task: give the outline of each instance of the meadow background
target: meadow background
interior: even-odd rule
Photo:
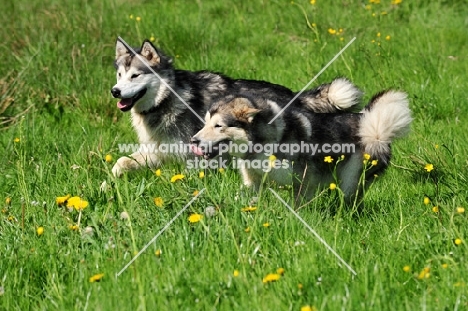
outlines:
[[[212,310],[462,310],[467,308],[468,251],[467,129],[468,7],[465,1],[382,0],[362,1],[136,1],[7,0],[2,6],[0,77],[0,310]],[[115,41],[117,35],[137,47],[145,37],[174,57],[176,68],[191,70],[210,69],[233,77],[267,80],[299,91],[353,36],[357,40],[314,82],[313,87],[339,76],[346,76],[363,89],[366,100],[381,89],[396,88],[408,91],[414,116],[411,135],[394,143],[392,165],[367,193],[365,210],[360,214],[339,205],[338,191],[327,190],[298,213],[358,272],[354,277],[268,190],[259,195],[242,188],[239,175],[234,170],[198,172],[177,165],[161,167],[159,173],[146,169],[115,180],[109,172],[119,156],[118,143],[137,142],[127,114],[121,113],[109,93],[116,80],[113,65]],[[118,278],[116,274],[193,196],[194,191],[207,190]],[[57,205],[56,198],[69,195],[80,197],[90,203],[82,211]],[[204,215],[207,208],[216,210],[215,216],[204,216],[199,222],[189,223],[189,215]],[[272,186],[288,201],[291,190]],[[262,281],[270,273],[283,275],[275,282]],[[178,173],[186,177],[173,183],[169,180]],[[242,209],[249,206],[257,208],[249,212]],[[99,190],[104,180],[109,187]]]

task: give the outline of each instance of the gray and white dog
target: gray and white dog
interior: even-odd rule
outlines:
[[[300,194],[307,198],[312,198],[320,185],[327,186],[338,181],[339,186],[348,200],[359,199],[358,186],[363,177],[367,183],[387,168],[391,155],[391,141],[407,134],[412,120],[406,93],[399,91],[390,90],[375,95],[361,113],[317,113],[305,108],[299,103],[290,106],[280,114],[281,106],[275,100],[260,98],[250,94],[231,96],[219,99],[211,106],[206,114],[204,127],[192,137],[192,151],[208,160],[219,156],[221,151],[242,160],[235,163],[241,171],[245,185],[259,188],[267,170],[267,177],[281,185],[293,184],[296,195]]]
[[[112,96],[120,99],[116,106],[123,112],[130,111],[133,125],[139,139],[140,149],[129,156],[120,157],[112,169],[114,176],[119,176],[124,172],[147,166],[153,168],[169,161],[183,161],[190,152],[184,148],[175,152],[151,152],[164,144],[188,143],[191,137],[203,127],[203,117],[214,99],[244,93],[254,94],[256,97],[274,101],[280,106],[284,106],[292,100],[296,94],[286,87],[263,81],[236,79],[232,79],[221,74],[207,71],[194,72],[175,69],[171,59],[146,39],[140,48],[133,49],[121,40],[117,38],[115,65],[117,73],[117,83],[111,89]],[[303,93],[295,100],[295,105],[301,105],[305,110],[321,113],[326,113],[350,110],[360,101],[361,93],[354,85],[344,78],[340,78]]]

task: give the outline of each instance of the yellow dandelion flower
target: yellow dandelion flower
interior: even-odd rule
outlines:
[[[426,164],[424,168],[427,172],[431,172],[434,168],[433,164]]]
[[[200,191],[196,190],[193,192],[193,196],[196,196],[200,193],[198,192]]]
[[[378,160],[372,160],[371,163],[372,166],[376,166],[378,164]]]
[[[324,156],[324,162],[331,163],[335,160],[330,156],[326,156],[325,158]]]
[[[113,159],[112,155],[108,154],[105,156],[105,160],[107,163],[111,163]]]
[[[396,5],[400,4],[401,2],[402,4],[402,0],[392,0],[391,3],[391,4]]]
[[[406,272],[410,272],[411,269],[410,266],[407,265],[403,267],[403,271]]]
[[[269,227],[271,224],[267,222],[263,224],[263,227]]]
[[[381,33],[379,31],[377,34],[377,37],[380,37],[381,35]]]
[[[423,201],[425,205],[428,205],[430,203],[430,199],[428,197],[424,197],[424,200]]]
[[[281,276],[279,274],[273,273],[269,273],[271,274],[268,274],[264,277],[262,282],[265,283],[267,283],[277,281],[279,280]]]
[[[5,200],[6,205],[10,205],[11,203],[11,198],[9,197],[8,196]]]
[[[193,213],[195,214],[190,215],[188,219],[189,222],[192,223],[196,223],[200,221],[203,217],[201,214]]]
[[[439,145],[437,144],[435,144],[435,148],[438,149],[439,147]]]
[[[243,230],[247,233],[250,232],[250,227],[248,227]]]
[[[330,183],[329,188],[331,190],[335,190],[337,187],[338,186],[334,183]]]
[[[314,306],[311,307],[310,305],[305,305],[307,306],[302,306],[301,309],[301,311],[317,311],[317,308]]]
[[[389,35],[388,34],[385,38],[387,41],[391,39],[391,36]]]
[[[131,19],[135,18],[134,17],[133,14],[130,14],[129,17]]]
[[[460,238],[456,238],[454,241],[454,242],[457,246],[462,244],[463,242]]]
[[[303,289],[303,284],[299,283],[297,287],[299,288],[297,289],[301,289],[299,290]]]
[[[270,155],[269,157],[269,161],[272,162],[273,162],[277,159],[275,155]]]
[[[371,40],[371,43],[375,43],[375,40]]]
[[[462,207],[457,207],[456,210],[457,213],[461,213],[460,214],[465,212],[465,209]]]
[[[445,263],[441,265],[443,269],[444,269],[448,268],[448,264],[446,263]]]
[[[254,207],[248,206],[249,207],[245,207],[240,210],[243,212],[251,212],[256,210],[257,208],[258,207]]]
[[[85,208],[89,205],[87,201],[84,200],[79,197],[75,196],[68,199],[67,202],[66,206],[70,208],[72,207],[76,209],[77,210],[81,210]]]
[[[331,28],[329,28],[328,31],[328,33],[332,35],[336,34],[337,31],[335,29]]]
[[[340,37],[340,41],[344,41],[344,38],[342,37]]]
[[[285,271],[285,269],[283,268],[278,268],[277,270],[277,274],[282,275],[284,275]]]
[[[363,156],[365,160],[370,160],[371,157],[370,154],[365,153]]]
[[[312,27],[316,28],[317,24],[316,26],[316,23],[312,23]]]
[[[162,176],[161,175],[161,171],[162,170],[158,169],[155,171],[155,175],[158,177]]]
[[[155,37],[153,36],[151,36],[150,39],[151,42],[154,42],[155,41]]]
[[[69,229],[73,231],[78,231],[79,228],[78,225],[69,225]]]
[[[183,178],[186,177],[182,174],[177,174],[173,176],[170,181],[172,182],[170,183],[173,183],[179,180],[185,179]]]
[[[205,175],[204,171],[200,171],[198,175],[200,179],[202,179],[206,176]]]
[[[71,196],[69,193],[68,195],[61,197],[57,197],[56,200],[56,204],[60,206],[60,205],[64,205],[66,202]]]
[[[218,170],[222,175],[225,171],[225,169],[223,168],[219,168]]]
[[[94,283],[92,282],[97,282],[102,281],[100,280],[104,277],[104,273],[99,273],[101,274],[96,274],[89,278],[89,282]]]
[[[438,206],[434,206],[432,209],[432,210],[434,213],[438,213],[439,211],[439,207]]]
[[[238,270],[234,270],[233,275],[234,277],[238,277],[240,273],[239,272]]]
[[[15,139],[14,137],[14,142],[17,143],[21,142],[20,141],[20,138],[16,137]]]
[[[135,20],[138,22],[142,21],[141,20],[141,17],[137,16]]]
[[[41,226],[37,228],[36,231],[37,235],[40,236],[44,233],[44,228]]]
[[[372,16],[375,17],[377,15],[374,13],[372,13]]]
[[[154,200],[154,204],[158,207],[163,207],[164,203],[164,200],[160,197],[155,197]]]
[[[429,278],[430,274],[430,269],[429,267],[425,267],[419,274],[417,278],[420,280],[427,278]]]
[[[162,251],[163,250],[159,249],[155,251],[155,255],[158,257],[160,257],[162,253]]]

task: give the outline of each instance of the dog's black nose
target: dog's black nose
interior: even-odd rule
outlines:
[[[194,138],[193,136],[190,140],[191,144],[193,144],[198,145],[200,141],[199,139],[194,136]]]
[[[112,94],[114,98],[120,98],[121,96],[121,90],[117,88],[112,88],[111,90],[111,94]]]

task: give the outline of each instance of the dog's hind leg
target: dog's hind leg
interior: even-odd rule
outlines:
[[[362,176],[364,167],[362,154],[359,152],[351,155],[347,162],[343,166],[339,168],[338,173],[339,186],[343,193],[346,201],[347,205],[355,205],[359,207],[363,197],[365,188],[368,184],[361,184],[366,182]]]

